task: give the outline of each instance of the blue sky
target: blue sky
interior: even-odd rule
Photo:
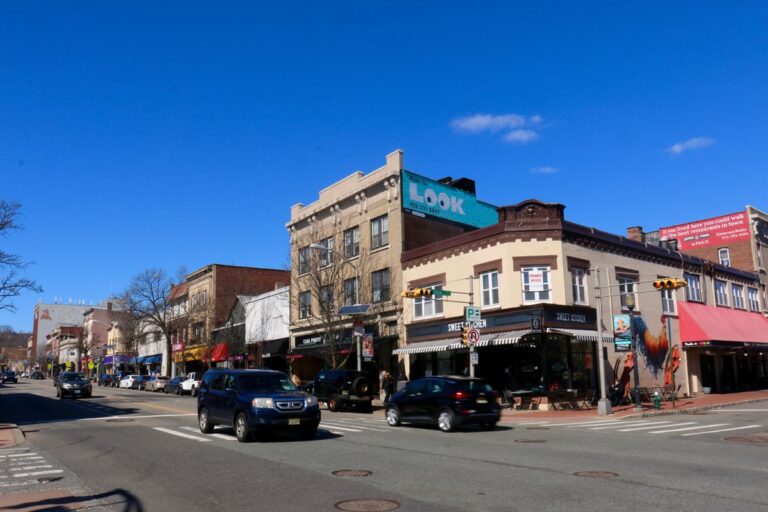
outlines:
[[[284,268],[288,250],[285,226],[292,203],[314,201],[320,189],[358,169],[368,171],[383,165],[385,153],[402,147],[407,169],[433,178],[466,176],[476,179],[479,198],[495,204],[512,204],[531,197],[565,204],[567,219],[618,233],[635,224],[650,229],[737,211],[749,204],[768,210],[765,176],[768,126],[768,4],[761,2],[488,2],[470,5],[464,2],[73,2],[20,0],[0,2],[0,198],[22,202],[24,230],[0,240],[3,248],[34,262],[26,274],[40,281],[45,293],[20,297],[16,315],[0,311],[0,323],[31,330],[34,302],[59,297],[97,301],[124,288],[133,274],[151,266],[194,269],[210,262]]]

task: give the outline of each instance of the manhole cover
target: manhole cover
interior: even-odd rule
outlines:
[[[514,441],[517,443],[543,443],[547,442],[545,440],[537,439],[518,439]]]
[[[105,421],[107,422],[131,422],[135,421],[133,419],[125,418],[119,418],[115,419],[109,419]]]
[[[366,470],[362,470],[344,469],[342,470],[337,470],[332,472],[332,475],[336,476],[345,477],[366,477],[372,474],[372,471]]]
[[[527,427],[526,430],[549,430],[549,427],[533,426],[535,427]]]
[[[619,476],[617,473],[604,471],[582,471],[574,473],[575,476],[591,478],[610,478]]]
[[[738,443],[749,444],[768,444],[768,437],[756,436],[743,436],[741,437],[731,437],[725,438],[725,441]]]
[[[48,483],[58,481],[63,479],[63,477],[53,477],[49,478],[39,478],[36,480],[40,483]]]
[[[383,499],[361,499],[359,500],[349,500],[336,503],[335,507],[340,510],[356,512],[372,512],[389,511],[394,510],[400,507],[399,503],[395,501]]]

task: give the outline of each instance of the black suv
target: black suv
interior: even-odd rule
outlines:
[[[318,400],[327,404],[328,409],[335,412],[348,405],[355,405],[369,412],[372,408],[372,398],[373,390],[369,379],[361,372],[349,370],[340,369],[321,371],[314,380],[314,393]]]
[[[55,381],[56,391],[56,397],[63,399],[67,394],[73,397],[79,397],[90,398],[92,394],[92,385],[84,373],[76,372],[61,372]]]
[[[466,424],[479,424],[484,430],[492,430],[500,419],[500,409],[495,392],[487,382],[481,379],[456,376],[434,376],[408,382],[405,388],[392,396],[387,407],[386,416],[387,423],[391,426],[397,426],[402,421],[436,424],[441,431],[450,432],[455,426]]]
[[[199,429],[204,433],[211,433],[217,424],[234,426],[236,436],[239,442],[248,442],[253,435],[277,430],[296,431],[305,439],[310,439],[315,436],[321,416],[316,397],[298,390],[286,373],[269,370],[233,370],[215,369],[206,372],[201,382],[197,397]]]

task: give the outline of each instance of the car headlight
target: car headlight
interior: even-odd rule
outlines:
[[[254,398],[252,401],[252,408],[257,409],[261,408],[270,409],[274,408],[274,403],[272,398]]]
[[[73,387],[72,384],[63,384],[63,386],[65,389],[69,389]]]
[[[318,400],[316,396],[311,395],[306,397],[306,406],[309,407],[317,406],[318,404]]]

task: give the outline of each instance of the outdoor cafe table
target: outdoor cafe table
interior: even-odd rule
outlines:
[[[529,408],[531,404],[531,401],[533,393],[531,390],[515,390],[509,392],[509,395],[519,400],[519,405],[516,407],[520,410],[521,409]]]

